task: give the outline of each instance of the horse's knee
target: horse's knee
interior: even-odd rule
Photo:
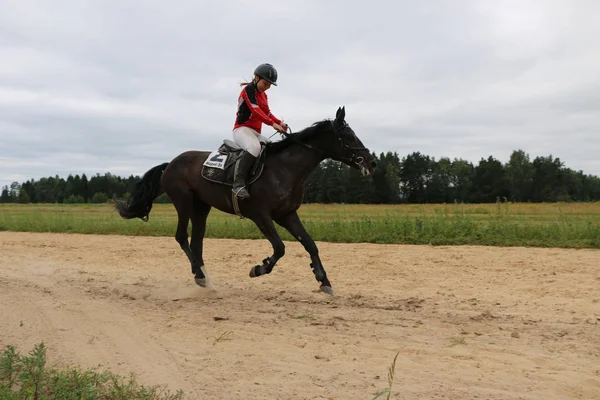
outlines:
[[[188,242],[188,236],[186,232],[180,233],[181,232],[177,232],[175,236],[175,239],[179,244],[182,248],[186,248],[188,245],[187,240]]]

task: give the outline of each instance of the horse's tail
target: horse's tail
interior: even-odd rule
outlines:
[[[153,202],[158,196],[164,192],[160,181],[163,171],[169,163],[163,163],[152,168],[145,173],[139,182],[137,182],[132,193],[127,201],[119,200],[113,202],[114,205],[121,217],[126,219],[139,218],[144,221],[148,221],[150,212],[153,206]]]

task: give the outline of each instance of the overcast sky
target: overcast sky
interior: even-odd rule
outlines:
[[[272,111],[297,131],[323,118],[333,117],[338,106],[346,105],[347,120],[367,147],[376,152],[397,151],[402,157],[416,150],[434,157],[465,158],[475,163],[491,155],[505,163],[513,149],[523,149],[533,157],[556,155],[571,168],[600,176],[600,2],[592,0],[415,1],[293,0],[156,1],[0,0],[0,185],[53,175],[112,173],[120,175],[140,174],[188,149],[214,150],[232,132],[240,81],[250,78],[255,65],[271,61],[279,71],[279,86],[268,91]],[[262,131],[270,136],[274,130],[265,126]]]

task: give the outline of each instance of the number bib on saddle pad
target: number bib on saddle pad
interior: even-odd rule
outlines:
[[[241,150],[231,147],[224,143],[219,149],[210,153],[203,165],[201,175],[205,179],[217,183],[233,186],[235,165],[241,156]],[[265,151],[262,151],[260,156],[251,169],[247,178],[247,184],[249,185],[256,181],[261,174],[264,166]]]
[[[217,150],[218,151],[213,151],[208,157],[204,163],[203,165],[208,167],[213,168],[224,170],[225,168],[225,164],[227,160],[228,156],[228,154],[223,154]]]

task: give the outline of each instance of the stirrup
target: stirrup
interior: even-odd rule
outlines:
[[[249,193],[246,187],[244,186],[240,186],[242,187],[232,188],[232,191],[237,197],[246,198],[250,197]],[[245,191],[245,195],[241,196],[239,195],[241,191]]]
[[[234,211],[240,218],[244,219],[244,216],[242,215],[240,210],[238,200],[239,202],[239,197],[238,195],[241,190],[245,189],[245,187],[240,187],[242,188],[232,188],[232,202],[234,210]],[[249,197],[249,193],[248,196],[246,197]]]

